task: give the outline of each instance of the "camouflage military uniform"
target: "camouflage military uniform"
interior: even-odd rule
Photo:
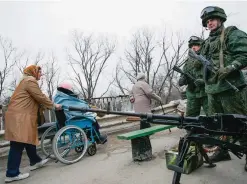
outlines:
[[[215,113],[222,113],[247,114],[246,98],[243,97],[246,96],[246,83],[243,75],[240,70],[247,66],[247,34],[234,26],[229,27],[225,28],[223,23],[226,19],[226,15],[223,9],[216,7],[205,7],[201,14],[202,22],[203,26],[206,27],[206,23],[208,19],[215,18],[220,18],[222,24],[217,30],[211,31],[209,36],[206,40],[201,50],[201,54],[205,56],[209,60],[212,62],[215,68],[219,69],[216,74],[210,73],[207,80],[205,82],[205,89],[208,96],[209,111],[209,115],[213,115]],[[238,88],[240,92],[235,92],[231,87],[224,79],[226,79]],[[224,156],[220,156],[215,160],[219,161],[224,160]],[[223,51],[222,58],[224,59],[220,60],[220,53],[221,49]],[[224,32],[224,39],[221,44],[220,37],[221,39]],[[226,158],[231,158],[227,152]],[[247,143],[245,140],[243,143]],[[224,77],[219,77],[224,75]]]
[[[242,72],[246,82],[247,82],[247,69],[243,69]]]
[[[246,83],[247,83],[247,70],[245,69],[243,70],[242,71],[243,75]],[[247,103],[247,92],[245,92],[244,94],[243,92],[243,97],[246,103]],[[246,105],[247,107],[247,104]]]
[[[206,93],[208,94],[209,108],[209,115],[216,113],[226,113],[247,114],[247,107],[241,95],[246,93],[246,83],[243,75],[240,69],[244,68],[247,64],[247,34],[243,32],[235,27],[229,27],[225,29],[225,41],[223,49],[224,61],[224,67],[231,65],[235,66],[236,70],[230,73],[226,78],[229,82],[236,86],[241,92],[235,92],[231,87],[225,80],[221,80],[217,79],[217,74],[210,74],[205,86]],[[222,25],[216,32],[210,34],[208,39],[206,40],[201,53],[203,55],[209,60],[211,60],[216,67],[220,68],[219,54],[220,50],[220,37],[223,27]]]
[[[194,83],[194,81],[189,80],[191,79],[186,78],[186,76],[182,75],[180,79],[180,85],[188,85],[186,89],[187,104],[186,109],[186,116],[190,116],[192,117],[200,115],[201,107],[203,107],[203,109],[206,115],[208,114],[208,105],[207,96],[205,92],[204,85],[200,86],[196,86]],[[184,67],[183,68],[183,72],[190,74],[190,75],[196,79],[202,78],[202,68],[197,69],[197,68],[194,67],[194,61],[192,58],[188,58],[185,63]]]
[[[186,116],[191,116],[191,117],[200,115],[201,107],[203,107],[203,109],[206,115],[208,114],[208,105],[207,96],[205,92],[204,81],[201,79],[203,78],[202,71],[202,64],[198,61],[190,57],[185,61],[185,64],[183,68],[183,72],[188,74],[194,78],[196,80],[192,80],[184,75],[181,75],[180,79],[179,80],[179,84],[180,86],[187,85],[186,93],[187,101],[186,112]],[[196,36],[191,36],[188,42],[188,47],[194,49],[198,50],[197,53],[199,53],[199,50],[203,41],[202,39]],[[192,47],[197,47],[195,48]]]

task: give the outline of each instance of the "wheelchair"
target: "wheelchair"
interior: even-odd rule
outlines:
[[[56,120],[56,125],[49,127],[43,134],[41,138],[41,147],[42,151],[47,158],[51,158],[61,162],[65,164],[72,164],[82,159],[86,152],[91,156],[95,155],[97,151],[96,143],[96,139],[99,139],[99,134],[96,130],[93,125],[93,121],[89,119],[81,117],[79,118],[74,118],[67,120],[65,115],[64,110],[57,110],[56,109],[55,113],[57,121]]]

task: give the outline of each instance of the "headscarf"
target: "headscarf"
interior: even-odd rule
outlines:
[[[28,66],[28,67],[24,69],[24,74],[26,74],[26,75],[35,77],[35,79],[38,79],[38,73],[40,69],[41,71],[41,67],[36,65],[32,65]]]
[[[138,73],[136,78],[137,80],[138,82],[138,80],[145,79],[145,74],[143,73]]]

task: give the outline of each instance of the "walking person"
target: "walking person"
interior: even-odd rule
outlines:
[[[143,73],[138,73],[137,78],[137,82],[134,84],[130,93],[130,102],[133,103],[134,107],[134,111],[138,113],[151,113],[151,100],[153,99],[161,103],[162,103],[161,97],[160,97],[156,94],[155,94],[150,86],[146,81],[145,74]],[[144,128],[143,126],[141,123],[141,129]],[[151,126],[147,123],[146,123],[148,125],[145,125],[149,127]]]
[[[42,167],[46,162],[47,164],[48,159],[41,159],[37,153],[36,147],[39,143],[38,136],[38,120],[42,120],[41,113],[40,111],[45,108],[50,109],[54,108],[61,109],[61,105],[55,104],[47,97],[42,92],[37,82],[40,78],[42,74],[41,67],[35,65],[31,65],[25,69],[23,77],[18,85],[15,90],[10,100],[7,111],[5,115],[5,139],[10,141],[10,148],[8,158],[7,168],[5,182],[11,182],[21,180],[29,177],[29,173],[21,173],[19,170],[23,150],[25,149],[30,162],[30,170],[34,170]]]

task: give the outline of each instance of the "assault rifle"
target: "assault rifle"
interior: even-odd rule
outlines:
[[[189,49],[188,55],[193,58],[198,60],[203,64],[204,70],[204,79],[206,82],[208,78],[207,74],[208,76],[208,71],[213,72],[211,73],[216,74],[216,70],[212,64],[212,62],[211,62],[205,58],[201,55],[196,54],[192,49]],[[227,80],[225,78],[225,80],[231,88],[235,90],[237,93],[239,90],[239,89]]]
[[[176,165],[169,166],[168,169],[173,170],[174,172],[172,184],[180,184],[180,179],[183,172],[183,168],[185,157],[189,149],[190,143],[192,142],[196,144],[199,150],[209,167],[216,167],[209,158],[205,152],[202,146],[204,144],[208,145],[217,146],[225,150],[230,151],[234,154],[239,158],[241,158],[247,154],[247,147],[235,144],[238,140],[244,136],[247,136],[247,117],[243,115],[231,114],[217,114],[213,116],[208,116],[186,117],[175,115],[161,115],[149,113],[139,113],[127,112],[109,111],[109,105],[107,110],[92,109],[88,109],[75,107],[69,107],[69,110],[74,111],[103,113],[108,114],[113,114],[131,116],[139,117],[146,122],[149,122],[154,124],[169,125],[174,125],[181,129],[187,129],[187,134],[182,138],[180,138],[178,150],[178,155]],[[232,136],[234,142],[226,142],[213,137],[218,135],[222,136]]]
[[[175,71],[186,76],[187,77],[191,80],[194,81],[196,80],[194,77],[189,74],[182,71],[178,66],[174,66],[173,69]]]

